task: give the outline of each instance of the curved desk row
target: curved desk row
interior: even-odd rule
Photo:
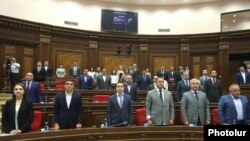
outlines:
[[[76,141],[110,141],[114,140],[119,141],[147,141],[145,140],[152,141],[156,140],[159,141],[178,141],[185,140],[193,141],[191,140],[199,141],[203,141],[203,127],[199,127],[177,126],[171,126],[149,127],[142,127],[134,126],[136,127],[130,126],[132,127],[121,127],[99,128],[89,128],[73,129],[53,131],[43,132],[39,132],[25,133],[20,135],[4,136],[0,136],[1,141],[17,140],[28,141],[48,141],[52,140],[69,141],[73,140]]]

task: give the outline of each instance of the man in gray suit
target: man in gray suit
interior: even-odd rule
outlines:
[[[96,82],[97,80],[97,89],[102,90],[109,90],[111,87],[111,77],[110,76],[106,74],[106,69],[102,69],[102,75],[100,75],[98,76]]]
[[[195,78],[191,80],[191,90],[189,91],[184,93],[183,96],[181,104],[181,111],[183,116],[184,122],[186,125],[193,124],[199,125],[210,124],[210,119],[211,121],[209,106],[208,100],[206,96],[206,94],[201,91],[199,91],[200,83],[201,82],[197,79]]]
[[[148,92],[146,99],[146,110],[147,120],[149,125],[153,125],[157,126],[164,125],[173,125],[174,123],[174,108],[172,95],[170,91],[163,89],[164,79],[165,78],[159,77],[156,84],[157,86],[156,88]]]
[[[202,72],[202,77],[201,75],[200,80],[201,86],[200,84],[200,88],[204,93],[204,88],[205,82],[209,79],[211,78],[206,74],[208,73],[206,69],[205,68]]]

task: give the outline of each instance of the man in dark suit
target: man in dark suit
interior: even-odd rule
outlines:
[[[192,79],[190,82],[191,86],[191,90],[187,92],[184,93],[183,96],[181,103],[181,110],[183,117],[185,126],[186,125],[192,124],[199,125],[210,124],[211,118],[210,114],[209,103],[205,93],[201,91],[199,91],[200,87],[200,81],[197,79]]]
[[[93,87],[93,78],[92,77],[88,75],[88,69],[84,69],[83,75],[80,75],[78,83],[78,89],[80,89],[91,90]]]
[[[214,70],[211,71],[211,75],[210,80],[209,78],[206,82],[205,80],[204,91],[205,92],[209,101],[209,102],[216,103],[218,102],[220,98],[223,94],[222,83],[221,85],[221,80],[217,79],[216,80],[217,72]]]
[[[243,68],[245,67],[241,66],[240,65],[239,72],[236,73],[235,78],[236,84],[241,85],[249,84],[250,82],[250,76],[248,75],[250,75],[248,71]]]
[[[155,126],[162,125],[173,125],[174,123],[174,107],[173,100],[171,92],[165,89],[163,89],[164,79],[163,77],[159,77],[157,80],[157,88],[154,89],[150,91],[148,91],[146,99],[146,112],[147,120],[149,125],[157,125]]]
[[[239,85],[233,84],[229,86],[229,95],[225,95],[220,98],[218,105],[218,110],[219,120],[220,124],[225,125],[234,125],[232,124],[242,125],[247,124],[248,117],[247,114],[248,99],[247,97],[240,94],[240,89]]]
[[[111,87],[111,77],[110,76],[106,74],[106,69],[102,69],[102,75],[100,75],[98,76],[96,82],[97,80],[97,89],[102,90],[109,90]]]
[[[46,79],[44,80],[47,80],[52,77],[53,73],[52,67],[50,66],[48,61],[44,61],[44,66],[43,67],[45,71],[45,77]]]
[[[190,86],[189,73],[187,72],[183,72],[183,79],[177,82],[176,93],[176,98],[178,102],[181,102],[183,96],[183,92],[184,93],[188,91],[190,91]]]
[[[155,89],[157,86],[156,85],[158,77],[156,74],[153,78],[153,83],[152,83],[149,85],[147,90],[149,91]]]
[[[43,62],[39,61],[38,60],[37,65],[32,71],[32,72],[34,76],[34,81],[39,82],[44,82],[46,78],[45,71],[44,67],[42,67],[42,63]]]
[[[133,84],[132,77],[131,75],[126,75],[126,81],[124,85],[124,93],[125,93],[131,96],[131,100],[133,101],[137,101],[138,96],[137,93],[137,89],[135,85]]]
[[[142,70],[142,74],[140,75],[138,81],[139,79],[138,84],[139,91],[140,90],[147,90],[148,87],[151,81],[149,76],[147,74],[146,76],[146,71],[144,70]]]
[[[161,66],[159,72],[158,70],[157,74],[158,77],[162,77],[165,79],[163,80],[169,81],[169,73],[165,70],[164,66]]]
[[[131,98],[129,95],[124,93],[124,84],[120,82],[118,82],[116,86],[116,94],[114,94],[110,97],[107,108],[107,122],[108,126],[114,126],[121,125],[125,126],[128,125],[132,125],[133,121],[133,111],[132,107]]]
[[[38,82],[33,81],[33,74],[30,72],[28,72],[25,77],[25,81],[23,81],[23,85],[25,86],[26,90],[26,98],[32,101],[34,102],[32,103],[40,103],[44,101],[43,94],[42,96],[40,85]]]
[[[77,128],[81,128],[82,126],[82,99],[81,95],[74,91],[74,85],[73,80],[66,80],[64,87],[65,87],[65,91],[64,91],[60,93],[55,97],[54,108],[54,127],[56,130],[61,129]]]
[[[131,69],[133,69],[131,71],[133,72],[131,72],[134,84],[136,84],[136,86],[139,80],[139,78],[140,72],[138,68],[137,69],[137,64],[133,64]]]
[[[202,72],[202,76],[200,76],[200,80],[199,78],[201,84],[200,88],[203,92],[207,93],[204,91],[204,86],[206,81],[210,78],[207,74],[208,73],[206,69],[205,68]]]
[[[171,81],[175,83],[175,84],[178,82],[176,82],[178,75],[179,74],[175,71],[173,66],[170,67],[169,78],[169,83]]]
[[[79,77],[81,73],[81,69],[80,68],[77,64],[77,62],[73,62],[73,64],[70,68],[70,76],[71,78],[75,77]]]

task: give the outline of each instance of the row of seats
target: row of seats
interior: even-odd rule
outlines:
[[[39,131],[41,130],[42,120],[42,112],[40,111],[34,111],[34,119],[33,119],[31,127],[32,127],[32,131]],[[139,108],[135,110],[135,121],[137,125],[144,125],[144,124],[146,121],[146,109],[144,108]],[[214,125],[218,125],[219,124],[218,115],[218,109],[213,109],[212,120]],[[98,99],[96,99],[101,101],[105,99]],[[184,123],[183,121],[182,123]]]

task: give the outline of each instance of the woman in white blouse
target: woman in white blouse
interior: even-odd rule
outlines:
[[[27,99],[26,100],[25,88],[23,84],[22,83],[18,83],[14,86],[13,97],[12,99],[7,101],[4,106],[3,109],[2,118],[3,132],[5,133],[14,134],[18,134],[26,132],[31,131],[31,126],[34,116],[33,102]]]
[[[117,84],[118,80],[118,77],[115,69],[113,69],[111,75],[111,84]]]
[[[66,71],[63,65],[64,64],[60,64],[59,68],[56,69],[56,75],[58,78],[62,78],[65,77],[66,73]]]

